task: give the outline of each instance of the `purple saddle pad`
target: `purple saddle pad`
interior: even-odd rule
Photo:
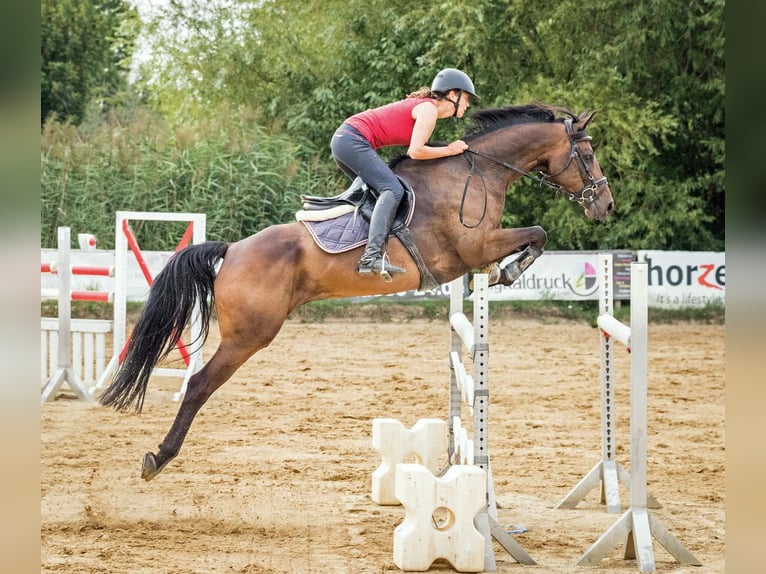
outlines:
[[[326,252],[335,254],[345,252],[365,244],[367,240],[369,225],[361,215],[355,212],[350,212],[335,218],[323,221],[301,221],[306,227],[319,247]]]

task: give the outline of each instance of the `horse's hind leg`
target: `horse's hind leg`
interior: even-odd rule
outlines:
[[[237,349],[234,344],[226,345],[222,343],[211,359],[206,363],[202,369],[189,378],[187,389],[171,428],[160,445],[157,453],[148,453],[144,456],[142,470],[142,478],[148,481],[155,477],[178,454],[194,418],[199,410],[213,393],[217,389],[227,381],[234,373],[255,351],[249,350]]]

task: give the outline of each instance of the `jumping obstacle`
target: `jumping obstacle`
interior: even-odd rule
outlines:
[[[85,386],[93,385],[106,367],[106,335],[112,332],[112,320],[78,319],[71,319],[64,308],[64,313],[59,318],[41,317],[41,382],[46,383],[59,368],[58,352],[60,338],[65,346],[70,345],[71,368]],[[40,263],[41,273],[54,275],[59,284],[63,281],[71,286],[72,276],[91,276],[114,277],[114,266],[76,265],[62,266],[62,262],[70,258],[69,247],[69,232],[67,227],[58,240],[58,261]],[[113,291],[80,291],[70,290],[70,300],[113,301]],[[69,287],[57,289],[41,289],[41,298],[64,297]],[[88,250],[95,248],[95,237],[89,234],[78,234],[81,246]],[[69,336],[60,337],[60,322],[69,320]],[[59,302],[59,307],[66,306],[67,302]],[[54,396],[50,390],[47,398]],[[65,324],[63,332],[67,332]]]
[[[601,459],[592,469],[567,495],[556,507],[560,509],[573,509],[591,490],[600,485],[600,503],[606,505],[607,512],[619,514],[622,510],[619,489],[620,482],[629,490],[631,486],[630,475],[616,460],[616,420],[615,397],[614,356],[614,341],[620,341],[631,353],[631,327],[625,325],[613,317],[614,302],[613,293],[613,254],[600,254],[598,259],[599,279],[599,312],[597,323],[600,329],[601,447]],[[653,509],[662,507],[651,494],[647,493],[648,506]]]
[[[421,419],[410,429],[406,429],[400,421],[388,418],[377,418],[373,420],[372,435],[372,446],[382,455],[382,460],[378,468],[373,472],[371,498],[377,505],[397,505],[401,503],[395,492],[395,483],[397,466],[407,460],[407,456],[413,456],[417,464],[424,466],[434,474],[438,474],[442,466],[442,459],[447,448],[447,430],[445,421],[437,419]]]
[[[112,320],[80,319],[71,319],[70,325],[72,366],[85,385],[92,386],[101,375],[106,365],[107,334],[112,332]],[[58,318],[48,317],[41,317],[41,380],[46,382],[58,367],[58,359],[59,323]]]
[[[425,438],[430,428],[423,423],[402,435],[401,425],[373,426],[374,445],[385,457],[376,473],[395,469],[396,476],[394,497],[401,502],[407,501],[405,520],[395,534],[395,555],[397,566],[405,570],[421,570],[438,558],[447,559],[459,571],[478,571],[495,572],[497,568],[492,541],[493,537],[518,563],[532,565],[537,564],[499,524],[488,447],[489,386],[488,381],[489,336],[488,319],[488,274],[475,274],[474,279],[473,306],[473,323],[463,313],[464,286],[462,277],[450,282],[450,383],[447,434],[447,466],[437,474],[450,481],[447,485],[429,471],[431,479],[425,480],[422,473],[413,467],[428,471],[423,465],[402,464],[404,456],[412,454],[419,460],[432,460],[434,456],[425,445],[426,440],[414,438],[417,431]],[[465,492],[448,486],[464,473],[470,474],[475,482],[477,473],[483,482],[480,505],[474,509],[466,497],[475,495],[475,488]],[[454,529],[446,536],[435,517],[425,529],[423,516],[432,516],[434,498],[440,494],[440,507],[454,520],[447,521]],[[481,564],[477,567],[475,546],[477,538],[464,524],[474,524],[482,541]],[[461,423],[463,402],[467,405],[472,421],[472,439]],[[473,367],[472,375],[468,375],[462,359],[464,349],[469,352]],[[445,428],[435,426],[440,421],[431,421],[432,429]],[[444,540],[450,540],[450,550],[446,549]],[[381,445],[398,445],[381,449]]]
[[[110,327],[102,322],[96,322],[98,329],[93,326],[93,330],[82,331],[92,325],[79,322],[74,326],[71,317],[71,301],[74,294],[71,290],[71,278],[73,271],[70,264],[70,249],[71,233],[69,227],[59,227],[57,232],[58,254],[58,287],[56,291],[58,302],[58,320],[42,320],[41,329],[41,344],[43,356],[41,375],[46,375],[45,365],[50,366],[51,374],[41,391],[41,402],[50,401],[65,382],[80,399],[89,402],[93,399],[81,377],[83,371],[92,375],[94,338],[99,337],[95,346],[101,348],[104,344],[104,336]],[[88,353],[83,360],[83,350],[80,344],[84,335],[86,342],[85,349]],[[53,268],[49,265],[41,265],[41,271],[53,272]],[[73,327],[76,342],[73,359]],[[56,357],[55,370],[53,358]],[[100,362],[103,366],[103,355]]]
[[[79,398],[90,401],[98,390],[108,382],[125,355],[127,348],[128,250],[132,252],[141,274],[149,287],[153,283],[153,277],[130,225],[130,221],[184,222],[189,224],[174,251],[178,251],[190,243],[200,243],[205,241],[206,214],[137,212],[117,211],[115,221],[115,249],[114,266],[71,266],[69,229],[66,227],[66,239],[59,237],[58,262],[41,263],[41,273],[55,273],[58,285],[56,289],[41,289],[41,297],[57,296],[59,303],[59,320],[43,318],[41,322],[41,344],[42,350],[41,373],[54,372],[43,388],[41,401],[51,400],[64,382],[68,382]],[[201,345],[191,351],[179,340],[178,349],[185,364],[184,368],[154,368],[153,375],[176,377],[183,377],[182,388],[172,396],[176,402],[184,395],[189,377],[202,367],[203,359]],[[113,301],[113,321],[71,320],[71,300]],[[71,275],[89,275],[112,276],[114,280],[114,291],[71,291]],[[190,330],[191,340],[199,340],[201,333],[198,310],[193,315]],[[105,366],[105,335],[112,333],[112,356]]]
[[[491,573],[497,570],[492,541],[493,537],[518,563],[529,565],[537,564],[506,531],[498,522],[497,508],[489,452],[489,306],[488,287],[489,275],[476,273],[473,277],[473,322],[469,321],[463,312],[464,284],[462,277],[450,282],[450,382],[449,405],[450,435],[448,456],[452,464],[459,464],[461,459],[465,461],[472,459],[472,464],[486,471],[487,486],[485,503],[476,517],[476,524],[485,541],[484,570]],[[461,416],[463,402],[467,405],[472,419],[472,439],[468,445],[467,431],[463,430]],[[468,351],[473,367],[473,375],[469,376],[462,360],[463,349]]]
[[[187,227],[175,250],[177,252],[191,243],[195,244],[205,242],[206,218],[205,214],[180,213],[164,213],[117,211],[115,222],[115,274],[114,317],[114,353],[103,373],[93,388],[94,393],[103,387],[114,373],[126,354],[128,341],[127,336],[127,254],[130,249],[149,288],[153,282],[153,277],[143,256],[140,247],[130,226],[130,221],[188,222]],[[185,393],[189,378],[202,367],[203,359],[201,344],[191,352],[181,340],[177,346],[186,368],[155,367],[151,374],[159,376],[184,377],[180,390],[174,394],[173,400],[178,401]],[[201,328],[199,317],[199,309],[192,314],[191,329],[191,340],[200,342]]]
[[[598,326],[625,346],[629,346],[631,351],[630,370],[631,387],[630,428],[631,446],[630,507],[577,561],[578,565],[595,566],[620,544],[624,542],[624,559],[636,559],[640,572],[655,572],[652,536],[681,564],[702,565],[648,510],[647,477],[647,385],[648,363],[648,275],[646,263],[631,263],[630,327],[620,324],[610,315],[599,315]],[[600,265],[606,266],[602,258]]]

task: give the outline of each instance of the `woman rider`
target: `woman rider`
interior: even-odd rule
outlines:
[[[390,264],[382,250],[387,239],[400,202],[405,192],[398,178],[378,154],[376,150],[389,146],[408,146],[407,155],[414,160],[425,160],[461,154],[468,148],[463,140],[452,141],[448,146],[436,147],[427,145],[438,119],[462,117],[469,106],[469,96],[477,97],[472,80],[461,70],[446,67],[436,75],[430,88],[424,87],[408,95],[405,99],[361,112],[346,119],[334,134],[331,143],[333,158],[345,174],[353,181],[357,176],[378,192],[378,198],[371,216],[367,246],[358,263],[357,272],[365,277],[377,273],[387,282],[392,281],[391,274],[404,273],[404,269]]]

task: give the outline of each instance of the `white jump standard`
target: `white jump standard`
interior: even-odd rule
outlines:
[[[601,438],[601,459],[592,469],[567,495],[558,505],[558,509],[573,509],[591,491],[600,484],[600,502],[606,505],[607,512],[618,514],[622,511],[619,490],[619,482],[630,490],[630,475],[616,459],[616,415],[615,410],[614,339],[620,342],[631,352],[630,328],[613,317],[614,304],[613,291],[613,258],[611,254],[600,254],[598,262],[599,296],[599,314],[596,321],[600,329]],[[647,492],[648,507],[660,509],[661,505]]]
[[[630,373],[631,385],[630,430],[631,440],[630,507],[583,555],[577,562],[578,565],[596,565],[620,544],[624,544],[624,559],[636,559],[640,572],[655,572],[652,537],[656,538],[680,564],[702,565],[648,510],[647,478],[647,394],[648,352],[648,276],[646,263],[631,263],[630,329],[626,332],[623,328],[618,333],[620,342],[631,345],[631,360]],[[605,329],[614,323],[610,321],[601,321],[600,326]]]
[[[93,400],[88,389],[73,367],[71,341],[71,293],[70,252],[70,227],[58,227],[58,266],[65,271],[60,273],[58,279],[58,335],[57,352],[58,358],[57,369],[51,376],[41,391],[41,403],[51,400],[64,383],[67,383],[74,393],[82,400],[89,402]]]

